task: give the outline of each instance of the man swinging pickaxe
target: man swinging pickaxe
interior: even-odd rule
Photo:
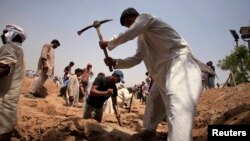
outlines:
[[[83,34],[81,33],[88,29],[92,27],[94,27],[96,30],[98,34],[99,38],[100,41],[104,40],[103,39],[100,29],[100,25],[107,22],[111,21],[111,19],[107,19],[109,20],[96,21],[98,20],[94,21],[93,25],[88,26],[77,32],[79,36],[80,35]],[[106,59],[107,57],[108,59],[108,54],[106,48],[103,49]],[[113,69],[110,65],[109,68],[110,72],[114,71],[113,70]]]
[[[104,40],[103,39],[102,35],[100,31],[100,25],[107,22],[111,21],[111,19],[107,19],[109,20],[96,21],[98,20],[94,21],[93,25],[88,26],[77,32],[79,36],[80,35],[83,34],[81,33],[88,29],[92,27],[94,27],[96,30],[98,34],[99,38],[100,41]],[[106,59],[107,57],[108,59],[108,54],[106,48],[103,49]],[[122,125],[120,119],[120,117],[116,117],[118,121],[118,123],[121,127]],[[109,66],[109,69],[111,73],[113,70],[111,66]]]

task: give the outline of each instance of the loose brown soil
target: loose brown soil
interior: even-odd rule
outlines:
[[[101,124],[93,120],[86,120],[82,118],[83,110],[81,107],[76,108],[72,107],[67,107],[66,108],[64,98],[56,96],[59,94],[59,87],[56,87],[56,84],[49,80],[44,84],[47,91],[47,95],[46,98],[30,99],[23,96],[28,92],[28,91],[32,78],[25,78],[25,82],[23,87],[19,105],[19,114],[18,123],[13,134],[12,141],[16,141],[20,140],[25,141],[36,141],[40,140],[45,141],[128,141],[133,133],[138,132],[141,128],[145,105],[142,105],[138,100],[134,98],[131,111],[129,114],[127,109],[122,109],[121,120],[123,127],[119,126],[115,117],[113,114],[104,114],[103,120]],[[194,121],[193,135],[194,141],[207,141],[207,126],[211,124],[250,124],[250,83],[238,85],[237,87],[213,89],[208,90],[203,93],[199,101]],[[157,131],[157,140],[162,141],[166,140],[167,128],[167,123],[163,121],[159,125]]]

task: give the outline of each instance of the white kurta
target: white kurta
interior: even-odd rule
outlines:
[[[6,44],[0,48],[0,63],[2,64],[6,64],[11,66],[11,71],[9,75],[4,77],[0,79],[0,134],[7,133],[13,130],[14,126],[16,125],[17,119],[17,109],[20,93],[21,95],[21,88],[22,88],[25,71],[25,67],[22,48],[10,44]]]
[[[168,140],[173,141],[191,141],[193,118],[195,111],[195,107],[198,101],[201,91],[201,71],[198,65],[201,65],[201,69],[205,71],[210,71],[205,64],[201,64],[198,60],[193,57],[186,41],[171,27],[160,19],[148,14],[141,14],[136,19],[134,23],[124,32],[120,34],[109,42],[108,48],[111,50],[121,44],[138,37],[138,45],[136,53],[134,56],[123,59],[116,59],[118,64],[116,67],[117,69],[126,68],[130,68],[138,64],[142,61],[144,62],[148,72],[153,78],[154,82],[150,91],[150,94],[147,99],[144,117],[144,127],[149,130],[156,130],[158,124],[164,117],[167,113],[168,123]]]
[[[121,106],[123,109],[125,102],[128,106],[130,101],[130,100],[132,96],[132,94],[130,94],[127,88],[121,88],[123,89],[119,89],[117,93],[118,93],[117,100],[117,102],[120,108]]]
[[[103,108],[103,112],[106,113],[110,114],[114,114],[114,110],[112,102],[112,98],[110,96],[105,102]]]
[[[77,106],[77,105],[79,101],[79,81],[76,75],[75,74],[69,77],[69,79],[68,86],[66,92],[66,104],[69,106]],[[74,97],[74,100],[71,104],[69,101],[69,97],[72,96]]]

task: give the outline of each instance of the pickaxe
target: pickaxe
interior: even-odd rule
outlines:
[[[133,89],[132,94],[132,96],[130,100],[128,111],[128,113],[130,113],[132,105],[134,95],[135,91]]]
[[[100,29],[100,25],[107,22],[111,21],[113,19],[106,19],[108,20],[97,21],[96,19],[92,25],[88,26],[77,32],[79,36],[80,35],[83,34],[81,33],[88,29],[94,27],[96,30],[98,34],[99,38],[100,41],[104,40],[103,39]],[[108,54],[106,48],[103,49],[106,59],[108,56]],[[109,66],[109,69],[111,73],[113,71],[112,66]]]

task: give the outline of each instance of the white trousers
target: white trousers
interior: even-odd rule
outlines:
[[[19,98],[21,91],[21,86],[20,88],[14,89],[9,90],[7,94],[3,97],[0,97],[0,135],[6,133],[11,132],[16,125],[18,118],[18,104]]]
[[[108,100],[106,100],[105,104],[104,102],[103,111],[104,113],[113,114],[114,112],[112,101],[112,100],[111,96]]]
[[[168,125],[168,141],[191,141],[192,139],[193,115],[194,117],[196,105],[202,91],[201,72],[199,67],[195,61],[191,57],[184,55],[180,55],[173,60],[170,66],[166,75],[166,84],[160,84],[155,81],[154,82],[151,89],[147,99],[145,112],[143,124],[145,129],[155,131],[159,122],[167,115]]]

